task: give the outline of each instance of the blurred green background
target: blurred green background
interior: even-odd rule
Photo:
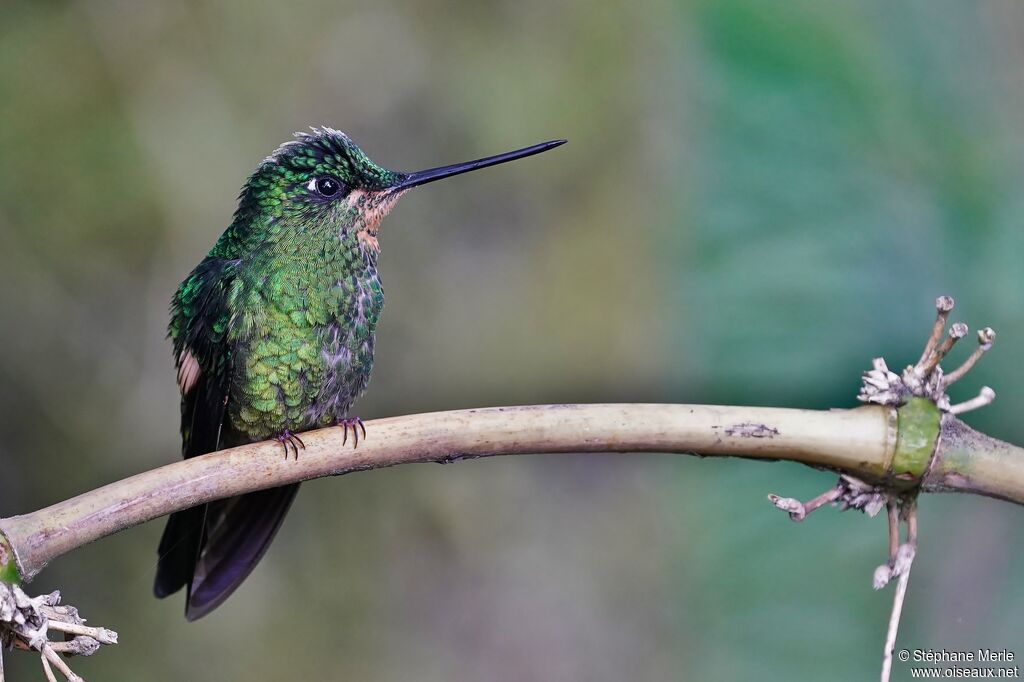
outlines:
[[[228,223],[239,187],[256,163],[294,130],[321,123],[345,130],[384,166],[412,169],[477,157],[560,136],[571,144],[543,156],[425,188],[406,197],[383,226],[381,269],[388,295],[374,380],[356,412],[363,418],[482,405],[567,401],[715,402],[827,408],[853,406],[860,372],[880,353],[896,368],[917,358],[938,293],[954,294],[963,321],[998,328],[1001,342],[953,396],[963,400],[988,383],[1000,398],[968,421],[998,437],[1024,443],[1024,264],[1024,4],[1007,1],[754,2],[396,1],[260,3],[85,0],[78,2],[5,2],[0,33],[0,516],[28,511],[178,457],[178,401],[165,327],[170,293]],[[155,601],[150,593],[160,521],[130,530],[58,560],[31,585],[37,592],[58,588],[93,621],[120,630],[122,645],[76,664],[87,679],[208,680],[862,680],[876,677],[892,592],[872,593],[870,579],[885,550],[884,520],[825,511],[799,527],[768,507],[766,492],[808,497],[830,485],[834,476],[791,465],[659,456],[578,455],[400,467],[307,484],[268,557],[240,591],[208,619],[187,625],[180,600]],[[930,496],[922,501],[921,544],[899,642],[909,648],[1009,647],[1024,656],[1024,512],[984,499]],[[9,679],[42,679],[34,656],[8,654]]]

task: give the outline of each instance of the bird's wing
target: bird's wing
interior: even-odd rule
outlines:
[[[171,514],[158,549],[159,557],[154,593],[161,598],[187,587],[186,617],[191,621],[204,616],[218,606],[244,581],[268,548],[298,491],[298,483],[221,500]],[[183,454],[186,459],[220,449],[226,444],[237,444],[237,434],[231,433],[226,419],[230,389],[232,348],[226,333],[231,320],[230,298],[236,261],[208,258],[183,282],[172,303],[171,330],[181,393]]]
[[[237,261],[207,257],[180,286],[172,302],[171,311],[170,335],[173,341],[179,388],[181,392],[183,455],[187,458],[217,450],[221,446],[230,379],[231,349],[227,339],[227,330],[230,319],[229,297]]]
[[[229,391],[231,351],[227,339],[227,326],[230,318],[229,295],[236,261],[207,257],[181,285],[172,300],[169,333],[174,345],[174,355],[178,371],[178,384],[181,391],[181,429],[184,457],[188,458],[218,450],[223,441]],[[202,539],[206,504],[171,515],[158,548],[159,557],[154,592],[159,597],[168,596],[191,582]]]

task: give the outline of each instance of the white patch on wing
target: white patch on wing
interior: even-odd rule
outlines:
[[[185,348],[178,357],[178,367],[177,382],[182,395],[187,395],[196,384],[201,373],[201,369],[198,361],[192,353],[190,349]]]

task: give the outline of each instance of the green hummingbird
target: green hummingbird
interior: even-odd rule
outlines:
[[[170,329],[181,399],[181,429],[184,458],[274,437],[283,444],[285,458],[305,446],[295,432],[335,425],[352,432],[355,447],[364,425],[348,411],[368,384],[373,362],[375,330],[385,300],[377,270],[379,225],[401,196],[416,186],[546,151],[566,141],[556,140],[477,160],[405,174],[378,166],[342,132],[326,127],[295,135],[260,163],[243,187],[232,222],[207,255],[181,283],[172,300]],[[187,587],[186,616],[190,621],[210,613],[242,583],[266,551],[296,495],[298,483],[210,503],[171,514],[159,545],[154,592],[160,599]]]

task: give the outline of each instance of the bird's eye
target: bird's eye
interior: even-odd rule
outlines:
[[[332,197],[339,193],[341,189],[341,183],[335,178],[327,176],[311,179],[308,185],[308,189],[315,192],[324,197]]]

